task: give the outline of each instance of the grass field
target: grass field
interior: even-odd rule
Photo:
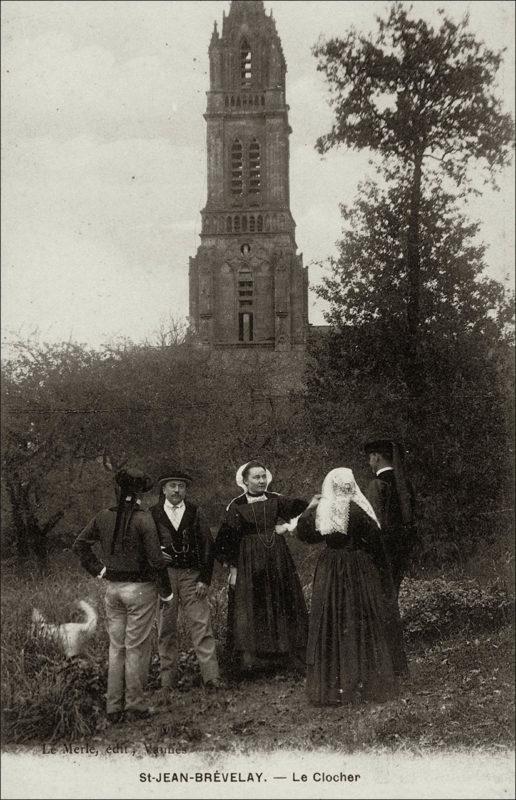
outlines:
[[[198,669],[186,630],[182,628],[181,685],[170,701],[151,722],[126,723],[117,728],[117,740],[158,756],[167,747],[212,751],[326,747],[337,750],[353,751],[373,747],[416,750],[427,748],[510,746],[513,742],[513,604],[506,581],[492,578],[488,581],[456,574],[404,582],[401,600],[411,672],[395,701],[330,709],[313,708],[306,703],[303,679],[290,674],[278,674],[247,681],[214,694],[206,694],[200,684]],[[87,577],[70,554],[56,558],[47,577],[19,577],[12,571],[4,573],[1,611],[2,623],[2,680],[3,748],[34,746],[46,742],[93,740],[105,744],[113,738],[104,716],[108,640],[104,624],[103,583]],[[31,609],[38,606],[52,623],[72,620],[76,598],[89,599],[99,612],[99,627],[82,658],[67,662],[52,643],[29,636]],[[222,573],[217,573],[211,596],[214,627],[222,659],[225,634],[226,599]],[[149,684],[151,701],[157,691],[157,658],[154,654]]]

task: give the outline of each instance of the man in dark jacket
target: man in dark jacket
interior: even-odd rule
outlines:
[[[376,477],[370,481],[366,491],[367,498],[373,507],[381,526],[382,537],[391,569],[396,595],[398,597],[400,586],[408,566],[410,555],[415,543],[416,532],[414,523],[415,497],[413,488],[405,473],[403,462],[402,448],[394,439],[380,438],[366,442],[364,449],[369,458],[369,464]]]
[[[168,569],[174,597],[173,602],[160,608],[158,646],[160,658],[160,675],[162,689],[169,689],[177,685],[178,673],[178,633],[177,628],[179,601],[187,618],[194,648],[199,664],[204,685],[211,688],[220,687],[220,678],[215,641],[212,630],[209,605],[207,595],[212,575],[214,559],[213,542],[209,528],[195,505],[185,500],[190,477],[181,470],[170,468],[163,472],[159,480],[162,495],[159,502],[150,509],[157,528],[162,550],[172,559]]]
[[[120,491],[118,504],[97,514],[81,532],[74,543],[74,550],[79,556],[83,567],[93,576],[107,581],[105,603],[108,633],[110,638],[107,696],[107,717],[112,722],[120,722],[126,712],[129,719],[147,718],[155,711],[145,703],[144,688],[150,660],[150,645],[158,592],[163,600],[169,603],[172,599],[170,583],[166,567],[169,560],[161,550],[154,523],[150,513],[140,508],[141,494],[150,490],[154,481],[139,469],[123,469],[117,473],[116,478]],[[100,550],[100,558],[93,550],[96,545]]]

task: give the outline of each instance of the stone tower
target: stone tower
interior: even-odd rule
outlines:
[[[209,48],[210,80],[205,117],[207,124],[207,201],[202,213],[201,243],[195,257],[190,258],[190,320],[198,340],[208,348],[248,358],[253,350],[264,361],[287,364],[301,374],[308,328],[308,276],[296,247],[295,226],[289,203],[289,127],[285,88],[286,64],[272,12],[267,15],[262,0],[232,0],[228,17],[224,15],[221,34],[215,25]]]

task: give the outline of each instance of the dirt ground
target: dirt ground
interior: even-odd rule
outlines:
[[[413,650],[410,654],[410,677],[404,681],[398,698],[386,703],[336,708],[315,708],[306,702],[303,678],[282,674],[247,680],[236,686],[210,693],[199,687],[173,692],[167,705],[151,720],[109,726],[89,740],[101,750],[113,744],[135,754],[160,756],[169,752],[278,750],[295,748],[308,749],[322,747],[350,752],[372,747],[412,749],[463,747],[508,747],[513,741],[512,631],[506,627],[471,639],[453,638],[426,649]]]

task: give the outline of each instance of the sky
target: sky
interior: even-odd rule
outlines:
[[[230,3],[216,0],[144,1],[39,0],[2,2],[2,342],[37,331],[44,341],[74,340],[94,347],[119,338],[150,339],[169,317],[181,320],[188,316],[188,260],[200,244],[200,211],[206,203],[206,150],[204,113],[208,86],[208,46],[215,19],[219,25]],[[343,35],[351,25],[364,32],[374,29],[375,17],[388,6],[382,2],[270,0],[264,6],[273,12],[287,62],[287,95],[292,129],[290,171],[291,209],[297,225],[296,238],[313,286],[319,282],[325,270],[313,264],[334,254],[341,230],[339,203],[352,204],[359,183],[369,172],[369,154],[337,149],[322,157],[314,150],[317,137],[330,129],[332,118],[325,84],[310,50],[320,35]],[[415,12],[434,22],[441,7],[457,21],[468,11],[471,29],[493,49],[509,48],[499,76],[499,95],[505,99],[505,109],[514,114],[514,4],[510,2],[416,2]],[[511,166],[499,178],[500,192],[487,191],[470,205],[469,215],[481,221],[481,238],[487,245],[488,275],[512,284],[514,243],[514,170]],[[311,323],[322,324],[324,307],[311,291],[309,303]]]

